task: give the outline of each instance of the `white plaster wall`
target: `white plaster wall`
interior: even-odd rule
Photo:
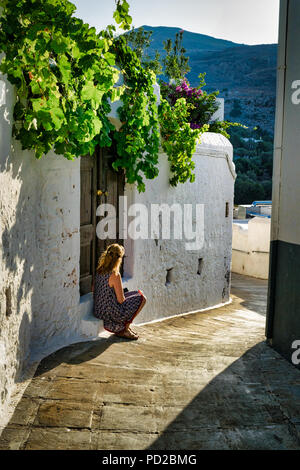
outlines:
[[[223,121],[224,119],[224,98],[216,98],[216,100],[218,104],[218,108],[216,112],[212,115],[211,120],[212,121]]]
[[[19,163],[15,161],[15,156],[11,149],[12,107],[14,99],[12,87],[0,76],[1,99],[0,104],[0,405],[3,413],[5,404],[9,401],[14,383],[22,372],[23,363],[29,358],[32,316],[31,309],[32,289],[29,283],[24,280],[25,275],[33,280],[33,260],[32,255],[34,242],[33,238],[26,243],[24,233],[29,226],[34,224],[34,215],[35,195],[26,202],[22,195],[22,187],[21,178],[22,169]],[[34,192],[34,181],[31,186]],[[17,234],[15,239],[13,233]]]
[[[129,290],[142,289],[148,299],[147,304],[135,322],[141,323],[190,311],[214,306],[229,300],[229,290],[232,232],[233,194],[235,173],[232,161],[232,146],[226,138],[218,134],[206,133],[201,137],[202,143],[198,145],[194,156],[196,180],[192,183],[179,184],[175,189],[169,186],[169,164],[164,153],[160,153],[160,173],[156,179],[147,181],[145,193],[138,194],[131,186],[126,186],[126,194],[131,202],[145,204],[150,210],[150,203],[183,204],[204,204],[204,245],[200,250],[186,251],[184,240],[164,240],[160,237],[157,241],[153,239],[147,240],[124,241],[127,254],[134,249],[134,266],[125,257],[125,274],[129,272],[132,276],[123,283]],[[169,268],[173,268],[171,284],[166,285],[166,275]],[[201,274],[197,274],[199,258],[203,258],[203,266]],[[225,217],[225,203],[229,202],[229,217]]]
[[[290,1],[282,0],[280,7],[279,48],[278,47],[277,68],[276,111],[275,120],[274,149],[272,196],[272,212],[271,239],[293,244],[300,245],[300,226],[299,221],[300,191],[299,187],[300,171],[299,148],[300,144],[299,121],[299,87],[298,82],[300,75],[299,38],[299,25],[300,3],[294,0]]]
[[[260,212],[260,213],[264,215],[271,216],[272,212],[272,206],[262,206]]]
[[[36,160],[32,152],[22,150],[19,142],[14,141],[11,136],[12,120],[12,110],[14,99],[12,87],[4,78],[0,77],[1,88],[0,119],[0,403],[1,407],[0,426],[6,415],[6,407],[19,384],[23,382],[29,364],[62,347],[75,341],[81,326],[81,308],[79,292],[79,265],[80,243],[79,233],[80,219],[80,160],[71,162],[51,152],[40,160]]]
[[[270,218],[254,217],[246,223],[242,222],[234,221],[233,226],[232,251],[232,271],[237,273],[259,278],[264,279],[268,279],[269,263],[270,229],[271,223]]]

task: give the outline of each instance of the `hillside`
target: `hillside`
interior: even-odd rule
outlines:
[[[251,127],[258,125],[273,134],[275,109],[276,75],[277,45],[273,44],[249,46],[196,33],[185,31],[183,37],[183,45],[187,51],[186,55],[190,58],[189,63],[191,70],[187,77],[193,87],[199,85],[198,76],[200,72],[206,72],[206,90],[211,92],[217,89],[225,100],[225,119],[237,121]],[[168,27],[154,27],[143,25],[144,30],[153,31],[151,44],[148,50],[149,55],[154,55],[156,49],[163,55],[163,42],[169,38],[175,39],[175,34],[181,29]]]
[[[203,52],[212,51],[219,51],[229,47],[239,46],[240,45],[230,41],[228,41],[201,34],[185,31],[183,39],[183,46],[187,49],[189,53],[193,52],[205,51]],[[153,31],[151,48],[161,50],[163,42],[169,38],[175,38],[176,33],[180,31],[180,28],[172,27],[166,27],[162,26],[158,27],[154,27],[143,25],[142,28],[146,31]]]

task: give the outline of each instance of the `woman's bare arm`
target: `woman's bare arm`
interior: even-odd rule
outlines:
[[[125,300],[121,276],[120,274],[117,275],[115,274],[113,272],[109,278],[109,285],[114,288],[116,294],[117,300],[119,303],[123,303]]]

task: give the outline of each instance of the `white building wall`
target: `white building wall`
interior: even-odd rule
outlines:
[[[293,353],[293,343],[300,338],[300,318],[299,314],[300,294],[299,288],[300,282],[300,188],[299,184],[300,174],[300,161],[299,157],[300,135],[299,131],[300,123],[300,102],[299,98],[300,90],[300,58],[299,54],[300,42],[300,2],[296,0],[281,0],[280,4],[277,73],[277,85],[274,150],[272,198],[272,213],[270,259],[270,273],[268,293],[266,335],[269,343],[280,353],[290,361]]]
[[[160,236],[158,240],[126,240],[125,249],[130,252],[134,245],[134,265],[125,257],[125,276],[127,272],[131,276],[124,284],[130,290],[141,289],[147,297],[147,304],[134,322],[140,323],[176,314],[209,307],[225,302],[229,300],[229,287],[232,232],[233,194],[235,173],[232,161],[232,146],[226,138],[219,134],[205,133],[201,138],[202,142],[198,145],[194,156],[196,180],[192,183],[179,184],[175,189],[169,186],[170,171],[167,157],[164,153],[160,153],[160,173],[156,179],[147,181],[145,193],[138,194],[130,185],[125,188],[129,201],[145,204],[151,212],[151,204],[192,204],[195,217],[195,204],[204,204],[204,243],[202,249],[190,251],[186,250],[184,240],[165,240]],[[171,282],[166,285],[166,277],[168,269],[172,269]],[[201,274],[197,274],[200,257],[203,260]],[[226,202],[228,202],[228,217],[226,217]]]
[[[246,221],[241,221],[235,220],[233,224],[232,251],[232,272],[233,272],[263,279],[268,279],[269,265],[270,230],[271,222],[269,218],[255,217]]]
[[[81,308],[78,283],[79,275],[80,233],[80,160],[71,162],[51,152],[40,160],[36,160],[32,152],[22,150],[20,144],[11,138],[13,97],[12,86],[1,76],[0,129],[0,409],[0,424],[6,416],[6,406],[15,390],[17,384],[22,384],[29,363],[39,359],[59,348],[76,340],[81,323]]]
[[[13,92],[12,87],[4,80],[0,80],[0,86],[0,402],[1,416],[5,411],[4,406],[11,397],[11,392],[15,382],[19,380],[23,365],[29,357],[31,336],[33,288],[35,277],[33,253],[35,241],[33,236],[29,239],[25,235],[26,229],[30,228],[30,234],[35,224],[35,209],[36,197],[34,189],[35,183],[32,179],[32,168],[30,168],[27,181],[30,185],[31,192],[30,196],[22,191],[22,182],[24,178],[23,167],[11,147],[12,114]],[[24,151],[24,165],[28,155]],[[26,277],[31,277],[31,286],[30,284]]]

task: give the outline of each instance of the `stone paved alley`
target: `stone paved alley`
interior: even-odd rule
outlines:
[[[264,336],[267,282],[232,274],[232,303],[224,307],[136,327],[140,335],[140,340],[131,342],[108,335],[94,342],[76,344],[58,351],[42,361],[0,438],[0,449],[162,449],[171,450],[188,449],[300,449],[300,371],[266,345]]]

